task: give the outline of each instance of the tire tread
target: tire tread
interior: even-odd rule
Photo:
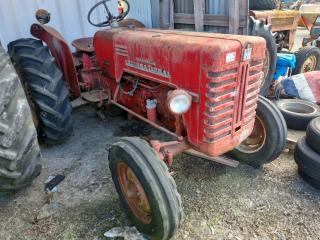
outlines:
[[[21,188],[30,184],[37,175],[39,175],[41,169],[40,156],[40,150],[37,139],[37,134],[33,124],[31,113],[23,90],[18,77],[10,61],[10,58],[0,46],[0,111],[0,190],[16,190]]]
[[[27,83],[31,91],[32,99],[35,105],[37,114],[40,121],[39,131],[42,138],[46,143],[58,143],[67,140],[72,132],[72,124],[70,124],[71,120],[72,110],[71,103],[69,99],[69,92],[63,78],[63,75],[49,51],[48,47],[43,45],[41,41],[33,39],[20,39],[13,42],[8,45],[9,52],[12,59],[21,74],[21,78]]]

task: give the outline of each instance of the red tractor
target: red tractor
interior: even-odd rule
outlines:
[[[114,183],[129,217],[139,230],[153,239],[169,239],[174,235],[182,220],[182,202],[175,183],[168,169],[177,154],[191,150],[212,159],[227,152],[237,159],[258,167],[277,158],[283,149],[286,138],[286,126],[281,114],[269,100],[259,95],[266,49],[265,39],[257,37],[161,30],[140,28],[142,24],[124,19],[130,10],[127,0],[121,2],[128,5],[120,16],[113,16],[107,6],[108,0],[102,0],[89,11],[88,20],[94,26],[108,28],[97,32],[93,38],[78,39],[73,42],[76,52],[72,53],[62,36],[51,27],[44,25],[51,18],[44,12],[38,12],[37,17],[41,23],[31,25],[31,33],[36,39],[21,39],[8,44],[8,51],[20,75],[35,112],[35,120],[41,138],[49,142],[58,142],[65,139],[71,134],[72,126],[71,115],[72,109],[70,100],[80,98],[85,101],[96,104],[98,108],[110,105],[114,105],[124,110],[131,116],[141,120],[166,133],[173,138],[171,142],[163,142],[153,139],[148,142],[136,137],[124,138],[113,144],[109,152],[109,163]],[[92,22],[92,13],[102,4],[108,15],[106,21],[99,23]]]

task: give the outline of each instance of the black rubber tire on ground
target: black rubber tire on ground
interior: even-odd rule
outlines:
[[[316,118],[320,116],[320,107],[317,105],[313,103],[307,101],[296,99],[283,99],[275,102],[276,106],[278,107],[285,119],[287,124],[288,128],[296,130],[306,130],[309,123],[315,118]]]
[[[287,135],[287,127],[284,119],[280,112],[272,102],[264,97],[260,96],[258,102],[257,114],[257,118],[259,118],[265,129],[263,137],[260,138],[263,140],[260,145],[251,149],[244,145],[245,141],[237,148],[230,152],[231,156],[238,160],[254,167],[258,168],[267,163],[271,162],[277,158],[281,154],[285,147]]]
[[[39,40],[31,39],[20,39],[12,42],[8,45],[8,50],[23,83],[28,89],[28,91],[35,106],[35,110],[39,121],[38,132],[39,137],[46,143],[60,143],[68,139],[72,132],[72,118],[71,120],[72,108],[69,96],[69,92],[66,86],[62,73],[58,67],[48,48]]]
[[[258,36],[264,38],[266,41],[267,47],[266,58],[264,64],[266,65],[266,69],[264,70],[265,76],[264,75],[264,80],[261,87],[260,94],[263,96],[267,96],[270,90],[270,88],[273,82],[273,78],[276,70],[277,56],[277,47],[276,40],[273,35],[271,31],[271,25],[265,25],[263,21],[260,20],[256,20],[252,17],[250,17],[249,24],[249,35],[254,36]]]
[[[305,181],[306,182],[313,187],[317,189],[320,189],[320,180],[315,179],[309,176],[299,168],[298,169],[298,173]]]
[[[313,186],[317,188],[320,188],[320,155],[313,151],[307,143],[305,136],[298,141],[298,142],[295,149],[294,156],[296,162],[298,166],[300,175],[309,183]]]
[[[313,150],[319,154],[320,154],[320,117],[317,118],[312,120],[308,126],[306,133],[306,139],[307,143]]]
[[[298,51],[295,53],[296,57],[296,65],[294,69],[292,74],[294,75],[307,72],[313,71],[320,70],[320,49],[314,46],[308,46],[302,48]],[[317,61],[314,64],[314,66],[310,65],[312,66],[303,67],[306,61],[311,58],[312,58],[313,61]]]
[[[250,0],[249,3],[249,9],[252,10],[272,10],[277,8],[277,0]]]
[[[33,123],[30,109],[22,87],[8,55],[0,45],[0,190],[10,191],[22,188],[30,184],[34,178],[40,174],[41,168],[41,159],[36,130]]]
[[[113,144],[109,152],[109,165],[115,186],[125,209],[132,222],[140,232],[148,236],[152,239],[166,240],[171,238],[179,227],[182,217],[183,212],[181,198],[177,190],[175,182],[169,173],[166,165],[160,159],[154,150],[149,146],[147,142],[136,137],[126,137]],[[151,218],[150,222],[144,222],[138,218],[130,206],[121,187],[118,170],[121,165],[124,164],[128,166],[135,175],[144,190],[149,202],[151,210],[150,214]]]

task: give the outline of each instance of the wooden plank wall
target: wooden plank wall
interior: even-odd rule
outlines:
[[[171,14],[170,29],[178,28],[182,28],[178,25],[190,25],[190,27],[200,32],[205,30],[205,26],[221,27],[225,29],[224,33],[237,34],[246,34],[247,30],[248,16],[248,0],[208,0],[211,1],[226,1],[228,9],[229,15],[216,15],[206,14],[207,10],[205,4],[205,0],[193,0],[194,14],[186,13],[178,13],[174,11],[175,0],[171,0]]]

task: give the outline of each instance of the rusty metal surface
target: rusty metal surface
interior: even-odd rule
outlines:
[[[91,37],[87,37],[89,38],[85,38],[77,39],[72,42],[72,46],[76,48],[76,51],[90,52],[94,52],[93,42],[93,38]]]
[[[39,24],[33,24],[31,27],[31,34],[35,37],[41,40],[47,44],[52,54],[56,60],[58,66],[64,74],[64,77],[68,84],[72,97],[76,98],[80,96],[81,94],[76,71],[73,60],[73,57],[69,48],[63,37],[54,29],[50,27]]]
[[[139,21],[135,19],[125,19],[120,22],[119,23],[119,27],[126,27],[130,28],[134,27],[139,28],[145,28],[145,25]]]
[[[103,101],[109,100],[108,99],[108,94],[105,92],[101,90],[91,90],[93,91],[83,92],[81,95],[83,99],[89,102],[96,103]]]
[[[138,114],[126,107],[116,102],[111,100],[111,103],[115,105],[124,110],[133,116],[147,123],[163,132],[167,133],[167,134],[172,136],[178,139],[181,139],[181,136],[179,136],[165,128],[153,122],[142,116]]]
[[[316,19],[320,14],[320,5],[316,4],[305,4],[300,7],[301,18],[302,24],[310,31]]]
[[[143,186],[134,172],[126,163],[119,161],[116,166],[117,176],[121,191],[125,199],[131,210],[135,216],[140,221],[145,224],[150,224],[152,220],[152,210],[146,193]]]
[[[191,147],[187,141],[188,140],[184,139],[180,141],[162,142],[161,142],[157,140],[151,140],[150,143],[151,147],[159,154],[161,160],[165,161],[169,166],[171,166],[173,162],[175,156],[190,149]]]
[[[257,19],[265,21],[267,24],[271,24],[272,26],[272,31],[274,32],[279,31],[292,30],[296,30],[300,16],[301,16],[299,11],[287,11],[277,10],[273,10],[271,11],[250,11],[250,16],[254,16]]]
[[[306,27],[310,32],[312,28],[314,24],[314,23],[319,15],[320,15],[320,11],[319,13],[302,13],[301,19],[305,27]]]
[[[80,39],[74,43],[79,52],[72,54],[61,36],[51,28],[35,24],[32,28],[33,34],[47,43],[58,63],[68,77],[68,81],[71,89],[75,86],[85,92],[81,95],[89,101],[99,101],[99,107],[106,99],[100,93],[107,92],[109,97],[108,101],[125,110],[130,114],[175,137],[179,140],[187,139],[188,145],[209,156],[217,156],[225,153],[233,149],[249,136],[253,128],[258,95],[260,90],[262,71],[266,45],[263,39],[255,37],[202,33],[168,31],[134,28],[135,29],[121,28],[100,31],[95,34],[93,42],[96,52],[85,51],[87,43],[92,39]],[[170,112],[167,103],[168,93],[176,89],[182,89],[192,96],[192,105],[188,112],[178,117]],[[152,118],[148,120],[148,113],[145,102],[149,99],[155,99],[158,103]],[[185,150],[185,146],[178,144],[175,149],[168,150],[167,158],[170,163],[177,151]],[[71,56],[77,57],[77,73]],[[76,74],[73,79],[70,73]],[[78,72],[79,79],[76,78]]]
[[[94,43],[100,68],[105,72],[113,103],[129,112],[129,113],[174,136],[180,136],[175,133],[177,129],[176,119],[169,112],[165,102],[169,91],[179,88],[199,96],[199,101],[193,102],[191,108],[181,119],[182,130],[181,135],[187,137],[190,144],[199,151],[211,156],[221,155],[239,145],[252,131],[254,122],[256,105],[261,82],[261,74],[265,52],[265,43],[261,38],[241,36],[201,33],[166,31],[142,29],[128,30],[122,28],[96,32]],[[157,99],[158,103],[158,122],[154,123],[148,120],[145,105],[146,98]],[[136,81],[138,88],[134,88]]]
[[[239,162],[235,160],[222,156],[211,157],[193,149],[189,149],[189,150],[184,151],[184,153],[207,160],[215,162],[235,168],[239,166]]]

